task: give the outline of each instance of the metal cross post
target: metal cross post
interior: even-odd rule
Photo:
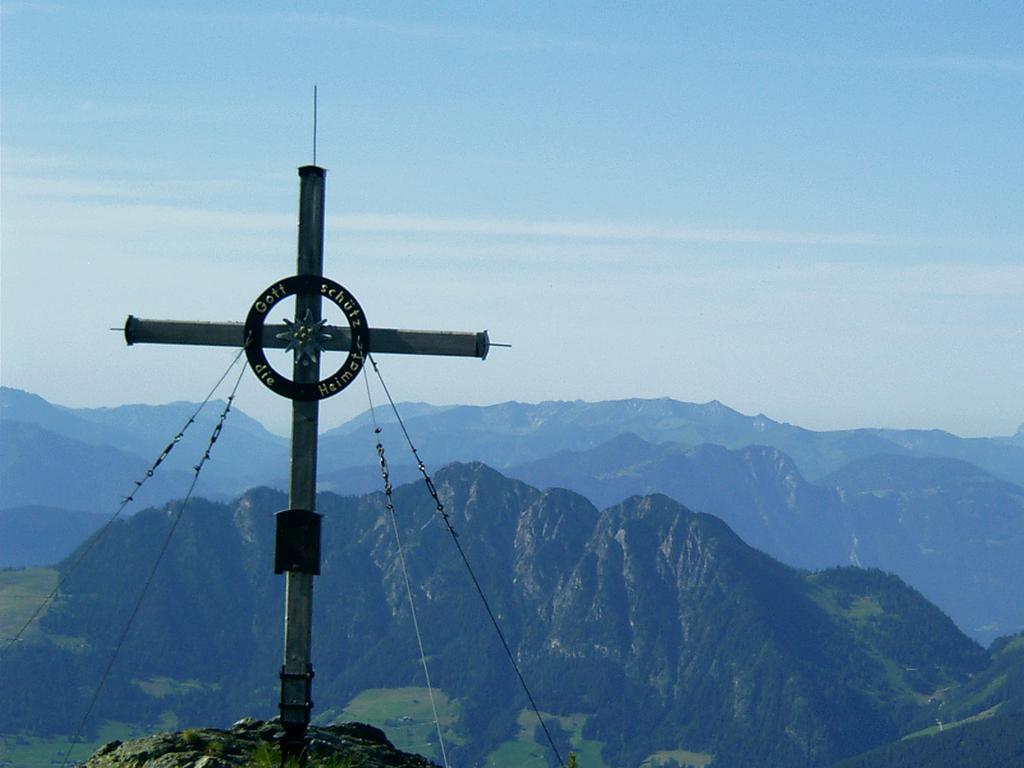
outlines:
[[[293,402],[289,509],[278,514],[274,572],[286,574],[284,660],[281,672],[280,714],[285,731],[281,764],[290,756],[305,758],[305,736],[312,708],[311,632],[313,576],[319,574],[320,546],[320,517],[315,511],[319,400],[341,391],[357,377],[368,352],[486,358],[490,345],[487,332],[465,333],[369,328],[359,303],[343,287],[323,276],[324,209],[325,169],[314,165],[299,167],[300,185],[297,273],[270,286],[255,301],[244,324],[146,320],[128,316],[124,330],[127,344],[146,343],[244,347],[251,367],[264,384]],[[278,373],[266,358],[264,348],[283,348],[294,353],[291,380]],[[295,296],[295,319],[280,325],[264,324],[272,307],[291,295]],[[345,362],[330,377],[320,380],[320,352],[324,350],[348,351]],[[345,315],[349,328],[329,327],[322,318],[322,300],[332,301]]]

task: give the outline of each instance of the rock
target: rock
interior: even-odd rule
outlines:
[[[231,764],[219,758],[210,756],[204,756],[194,763],[194,768],[231,768]]]
[[[212,729],[191,729],[176,733],[161,733],[125,742],[113,741],[101,747],[83,764],[85,768],[246,768],[253,766],[276,768],[280,763],[278,744],[284,732],[279,722],[242,718],[228,730]],[[360,768],[436,768],[435,764],[420,756],[401,752],[394,747],[381,730],[363,723],[350,723],[323,727],[310,726],[307,736],[310,768],[335,759],[345,760]]]
[[[122,743],[120,740],[115,740],[105,744],[98,749],[96,753],[97,757],[108,753],[119,747]]]

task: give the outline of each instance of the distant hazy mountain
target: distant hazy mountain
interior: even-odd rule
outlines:
[[[539,487],[564,487],[585,495],[599,505],[614,504],[633,494],[665,493],[689,507],[721,517],[748,542],[786,563],[816,569],[845,563],[893,571],[943,608],[972,636],[988,644],[999,635],[1024,629],[1024,524],[1024,488],[996,478],[973,465],[954,459],[878,455],[858,460],[813,485],[807,482],[784,452],[759,446],[734,450],[708,445],[689,448],[671,442],[653,445],[633,435],[623,435],[588,451],[564,453],[509,469],[509,474]]]
[[[921,457],[939,457],[957,459],[973,464],[996,476],[1024,485],[1020,448],[1024,448],[1024,430],[1019,430],[1014,436],[1007,438],[962,438],[940,430],[874,430],[878,434],[903,449],[910,455]],[[891,454],[902,453],[890,450]],[[1008,451],[1006,445],[1012,446]]]
[[[857,535],[856,563],[891,570],[919,588],[975,636],[988,641],[999,635],[1024,630],[1024,487],[999,479],[966,462],[950,459],[879,455],[856,461],[821,481],[838,489]]]
[[[105,512],[112,511],[193,414],[198,404],[182,402],[159,406],[135,405],[94,409],[71,409],[53,405],[36,395],[0,386],[0,508],[31,504]],[[251,486],[271,484],[287,476],[288,459],[287,440],[272,434],[238,409],[232,409],[210,462],[204,467],[199,488],[205,495],[217,498],[233,497]],[[168,456],[160,472],[146,483],[142,503],[158,503],[185,495],[196,463],[201,458],[224,402],[210,402]]]
[[[564,451],[590,449],[628,431],[652,443],[671,441],[687,445],[714,443],[733,448],[754,444],[775,445],[816,468],[831,470],[816,444],[819,434],[775,422],[764,416],[747,417],[715,401],[701,405],[665,399],[598,402],[564,401],[525,404],[513,402],[490,406],[460,406],[413,416],[406,422],[422,452],[437,463],[478,459],[500,468],[536,460]],[[354,425],[347,424],[325,434],[322,446],[328,460],[342,466],[365,463],[363,452],[351,439],[341,439],[354,432]],[[890,442],[871,434],[833,433],[842,437],[828,438],[841,446],[831,450],[864,456],[893,446]],[[786,448],[792,444],[798,451]]]
[[[90,535],[106,522],[107,517],[94,513],[35,506],[0,509],[0,567],[20,567],[56,564],[65,558]]]
[[[471,562],[544,711],[587,715],[586,736],[601,741],[610,764],[634,767],[658,749],[704,752],[722,766],[824,766],[893,740],[939,710],[938,691],[965,683],[989,662],[986,654],[918,593],[882,572],[847,569],[812,574],[796,571],[745,545],[720,519],[688,510],[665,496],[634,497],[603,511],[568,490],[540,491],[474,463],[439,471],[435,482]],[[269,715],[277,704],[282,580],[272,575],[273,515],[286,501],[278,492],[254,490],[228,506],[198,501],[186,512],[93,717],[143,723],[175,717],[180,727],[223,723],[244,714]],[[416,645],[381,493],[354,499],[325,494],[319,500],[326,538],[314,620],[317,716],[330,716],[363,689],[421,684]],[[61,599],[43,619],[47,636],[19,645],[1,665],[0,723],[17,732],[74,728],[172,518],[174,507],[143,512],[113,526],[66,584]],[[398,488],[395,497],[434,682],[461,703],[453,761],[473,765],[516,731],[515,716],[527,705],[429,496],[419,484]]]
[[[0,387],[0,421],[9,420],[32,423],[53,432],[91,444],[116,446],[121,449],[146,455],[159,451],[185,424],[199,404],[182,401],[161,405],[127,405],[99,408],[71,408],[52,404],[37,395],[8,387]],[[268,444],[286,445],[286,440],[269,432],[258,422],[236,408],[230,415],[232,431],[244,433],[249,439]],[[197,419],[196,430],[209,433],[225,403],[218,400],[210,403]]]
[[[671,442],[690,447],[711,443],[734,449],[760,445],[776,448],[791,458],[805,478],[814,481],[857,459],[879,454],[948,457],[968,461],[1001,478],[1024,485],[1024,431],[1007,438],[961,438],[939,431],[887,430],[869,429],[817,432],[775,421],[763,415],[746,416],[715,401],[701,405],[664,399],[595,402],[557,401],[530,404],[512,402],[489,406],[433,406],[421,403],[399,404],[409,430],[427,463],[436,468],[452,461],[482,461],[502,469],[551,457],[561,452],[589,450],[629,432],[652,444]],[[29,393],[0,386],[0,430],[6,420],[29,423],[88,444],[113,447],[151,460],[183,425],[196,406],[185,401],[161,406],[135,405],[94,409],[71,409],[57,406]],[[235,407],[218,445],[217,458],[205,471],[210,494],[231,495],[252,486],[282,483],[287,475],[288,455],[287,440],[271,433]],[[376,466],[375,441],[368,412],[321,436],[320,469],[323,476],[352,474],[352,470]],[[210,403],[169,460],[169,466],[188,472],[201,453],[223,403]],[[388,409],[377,408],[377,419],[384,427],[383,440],[393,466],[412,463],[403,438]],[[342,493],[363,490],[338,488]]]
[[[144,477],[150,463],[138,455],[107,445],[97,445],[56,433],[32,424],[5,418],[0,424],[0,507],[44,506],[104,513],[116,510],[122,498],[133,490],[135,481]],[[133,511],[146,504],[156,503],[185,494],[190,479],[182,472],[168,469],[149,479],[139,493]]]
[[[788,456],[774,447],[754,446],[731,450],[718,445],[683,446],[676,443],[651,444],[632,434],[623,434],[591,450],[563,453],[508,469],[509,474],[540,488],[563,487],[582,494],[599,506],[611,505],[637,494],[664,493],[691,508],[723,518],[745,541],[783,561],[799,567],[818,568],[848,563],[853,531],[836,492],[808,483]]]
[[[664,492],[692,508],[721,516],[746,540],[785,562],[808,568],[856,562],[893,570],[937,602],[983,643],[1024,626],[1024,580],[1020,575],[1019,486],[998,485],[994,478],[1024,477],[1024,431],[1012,437],[963,439],[941,432],[870,430],[814,432],[759,416],[746,416],[715,402],[699,405],[662,399],[584,402],[507,403],[485,407],[401,404],[410,431],[429,467],[436,469],[451,460],[486,460],[535,485],[568,487],[606,507],[634,494]],[[42,505],[109,513],[196,408],[190,403],[98,409],[68,409],[19,390],[0,389],[0,507]],[[228,499],[255,485],[285,486],[288,466],[287,441],[268,432],[235,408],[200,480],[200,495]],[[320,448],[320,488],[351,496],[379,489],[381,483],[369,413],[323,435]],[[183,497],[221,405],[211,403],[146,487],[142,504]],[[402,435],[387,409],[376,409],[394,483],[417,477]],[[966,458],[985,469],[973,483],[958,482],[946,460]],[[931,474],[930,485],[910,488],[919,473]],[[962,536],[954,530],[957,518],[971,528]],[[873,481],[851,482],[872,467]],[[888,488],[905,474],[899,495]]]
[[[1024,424],[1019,426],[1017,431],[1014,436],[1003,439],[1007,442],[1020,446],[1024,446]]]
[[[54,405],[35,394],[7,387],[0,387],[0,428],[5,422],[12,421],[33,424],[50,432],[93,445],[103,445],[120,448],[122,450],[131,450],[132,439],[127,431],[109,430],[102,432],[72,409]]]
[[[435,467],[451,461],[480,460],[502,469],[549,457],[564,451],[581,451],[594,448],[622,434],[631,433],[650,443],[672,442],[691,447],[708,443],[735,449],[758,444],[777,448],[793,459],[805,478],[814,481],[855,460],[878,454],[951,457],[968,461],[999,477],[1024,485],[1024,444],[1014,438],[961,438],[938,430],[933,432],[868,429],[817,432],[775,421],[762,414],[748,417],[716,401],[694,405],[665,398],[653,400],[635,399],[603,402],[561,401],[526,404],[512,402],[489,406],[461,406],[432,409],[421,406],[411,409],[406,422],[416,444]],[[325,470],[372,464],[372,441],[365,415],[324,434],[320,452]],[[405,452],[403,439],[397,428],[385,429],[385,438],[396,463]],[[364,439],[352,439],[365,431]]]

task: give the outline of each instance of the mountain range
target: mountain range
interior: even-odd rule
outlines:
[[[804,477],[815,483],[854,460],[880,454],[961,459],[1014,484],[1024,485],[1024,424],[1013,437],[961,438],[942,431],[867,429],[818,432],[774,421],[763,414],[748,417],[720,403],[691,404],[665,398],[595,402],[563,401],[528,404],[511,402],[489,406],[435,406],[419,403],[401,403],[399,411],[422,453],[436,467],[455,461],[481,461],[501,470],[569,452],[587,451],[630,432],[650,444],[673,443],[688,447],[712,444],[734,449],[757,445],[776,448],[791,458]],[[50,403],[35,394],[0,386],[0,435],[5,452],[0,455],[0,509],[22,503],[64,506],[47,497],[61,482],[43,482],[40,473],[24,475],[11,468],[12,457],[21,449],[18,425],[31,424],[41,442],[57,434],[79,448],[83,445],[135,455],[135,465],[148,466],[197,409],[196,403],[181,402],[158,406],[128,405],[109,408],[70,408]],[[287,478],[288,440],[272,433],[235,406],[223,435],[217,461],[204,470],[204,494],[211,498],[230,498],[257,484],[283,488]],[[365,469],[376,466],[371,416],[367,412],[320,436],[320,480],[329,486],[340,472],[357,485],[337,491],[358,493],[378,487]],[[168,460],[168,468],[190,474],[224,403],[216,400],[203,409]],[[82,490],[81,502],[73,508],[101,511],[110,509],[110,495]],[[413,464],[395,433],[390,450],[393,465]],[[389,435],[395,417],[380,407],[375,417]],[[155,504],[175,497],[155,488],[145,499]],[[127,466],[118,476],[129,487],[137,477]],[[18,497],[32,497],[28,502],[10,500]]]
[[[594,448],[624,433],[632,433],[652,444],[671,442],[690,447],[707,443],[735,449],[753,445],[773,446],[791,457],[804,476],[814,482],[857,459],[879,454],[955,458],[970,462],[998,477],[1024,485],[1024,426],[1012,437],[962,438],[940,430],[859,429],[832,431],[814,431],[773,420],[762,414],[746,416],[716,401],[698,405],[662,398],[594,402],[574,401],[553,401],[531,404],[512,402],[488,406],[430,406],[423,404],[400,405],[403,418],[420,448],[438,464],[459,461],[478,460],[500,469],[541,459],[566,451],[581,451]],[[370,429],[368,413],[325,433],[320,448],[329,466],[351,467],[366,464],[365,451],[353,437]],[[387,422],[389,415],[381,410],[377,419]]]
[[[438,472],[434,483],[514,654],[557,734],[568,721],[584,723],[578,736],[600,744],[605,765],[636,767],[657,755],[689,755],[721,768],[737,766],[827,766],[883,746],[942,720],[1009,716],[1021,702],[1022,637],[1007,638],[986,651],[915,590],[882,571],[851,567],[810,572],[791,568],[749,546],[719,518],[688,509],[665,495],[632,496],[601,511],[582,496],[564,489],[539,490],[478,463],[453,465]],[[43,617],[41,627],[0,661],[0,721],[8,732],[68,732],[80,718],[114,646],[122,645],[92,721],[173,722],[179,727],[232,722],[243,714],[268,715],[277,704],[282,581],[272,574],[273,514],[287,505],[283,493],[255,488],[228,504],[197,500],[185,511],[130,633],[121,644],[121,630],[180,504],[151,508],[112,525],[73,572],[65,563],[60,598]],[[329,721],[362,691],[422,685],[416,644],[384,496],[380,492],[360,497],[322,494],[317,507],[325,516],[322,573],[317,581],[314,646],[316,715]],[[430,497],[417,483],[396,489],[395,506],[434,682],[457,707],[449,729],[454,764],[480,764],[517,731],[517,720],[527,704]]]
[[[790,565],[812,569],[851,564],[893,571],[946,611],[965,632],[986,645],[999,636],[1024,629],[1024,560],[1014,555],[1024,549],[1024,429],[1009,437],[963,439],[940,431],[866,429],[819,433],[758,416],[745,416],[717,402],[700,405],[661,399],[470,406],[399,405],[408,429],[429,465],[481,460],[534,486],[570,488],[603,508],[636,494],[664,493],[692,509],[720,516],[748,543]],[[198,408],[192,403],[71,410],[18,390],[0,387],[0,538],[12,541],[47,539],[47,547],[18,556],[0,554],[0,566],[55,563],[116,510],[119,501]],[[256,485],[285,488],[288,443],[234,408],[197,489],[206,498],[228,501]],[[380,487],[371,418],[369,412],[321,435],[319,488],[345,494],[368,493]],[[128,511],[182,497],[223,403],[215,402],[203,410]],[[390,412],[376,411],[395,483],[419,476]],[[55,526],[31,510],[43,506],[78,516],[66,526]]]
[[[748,543],[787,563],[806,568],[823,568],[844,564],[878,568],[896,573],[954,618],[972,636],[986,644],[1000,635],[1024,629],[1024,524],[1024,488],[993,476],[976,466],[957,459],[878,454],[853,461],[814,484],[806,481],[793,461],[778,449],[758,445],[732,450],[712,444],[690,448],[673,443],[653,445],[633,435],[623,435],[589,451],[569,452],[508,469],[509,474],[539,487],[568,487],[601,505],[613,504],[631,495],[662,492],[689,506],[721,517]]]
[[[1024,530],[1024,429],[1012,437],[963,439],[941,432],[867,430],[821,433],[738,413],[718,403],[633,400],[604,403],[509,403],[488,407],[401,405],[409,432],[432,466],[469,458],[438,473],[437,484],[503,625],[560,742],[600,747],[606,765],[668,764],[854,766],[920,765],[983,753],[1002,759],[1021,747],[1012,724],[1024,707],[1024,652],[1020,552]],[[207,726],[274,711],[282,590],[270,570],[274,512],[286,506],[281,488],[287,443],[233,408],[199,489],[185,515],[100,698],[92,729],[105,722]],[[0,555],[7,567],[56,562],[95,531],[195,412],[195,403],[71,410],[18,390],[0,389]],[[0,730],[13,735],[71,732],[172,520],[223,403],[210,403],[138,494],[138,515],[114,521],[92,545],[65,560],[59,598],[35,629],[1,660]],[[420,675],[383,502],[369,413],[322,435],[320,487],[345,493],[320,496],[325,519],[324,571],[317,586],[317,714],[326,724],[373,690],[415,690]],[[460,765],[494,758],[524,727],[524,703],[420,485],[397,491],[402,528],[435,677],[450,702],[449,729]],[[26,614],[24,584],[55,578],[38,569],[0,573],[0,627]],[[402,460],[401,432],[387,414],[377,411],[396,483],[419,475],[415,465]],[[936,721],[956,728],[931,737]],[[484,456],[503,474],[474,461]]]

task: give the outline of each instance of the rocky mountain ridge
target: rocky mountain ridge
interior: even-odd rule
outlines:
[[[588,451],[564,453],[508,469],[507,473],[538,487],[565,486],[604,507],[634,494],[665,493],[692,509],[708,512],[726,521],[747,543],[789,564],[814,569],[846,564],[893,571],[952,616],[964,630],[986,645],[999,636],[1024,629],[1024,561],[1014,555],[1024,547],[1024,488],[996,477],[965,461],[949,458],[878,454],[854,461],[815,484],[807,482],[791,458],[778,449],[764,446],[729,449],[712,444],[688,448],[675,443],[652,444],[628,433]]]
[[[938,430],[861,429],[818,432],[775,421],[764,415],[746,416],[716,401],[698,405],[664,398],[596,402],[554,401],[532,404],[512,402],[486,406],[432,406],[414,403],[399,405],[419,447],[436,467],[455,461],[482,461],[500,470],[570,451],[587,451],[629,432],[652,444],[671,442],[688,448],[710,443],[734,450],[759,444],[780,450],[793,460],[804,477],[814,482],[854,460],[877,454],[956,458],[972,463],[1002,479],[1024,485],[1024,446],[1017,437],[963,438]],[[41,483],[37,473],[17,471],[6,464],[21,451],[18,434],[5,434],[9,425],[31,424],[37,440],[61,438],[83,445],[131,453],[139,465],[147,466],[193,413],[197,404],[180,402],[159,406],[135,405],[93,409],[75,409],[54,405],[31,393],[0,386],[0,444],[11,448],[0,455],[0,508],[26,504],[68,506],[46,495],[53,484]],[[235,406],[223,435],[219,459],[206,470],[207,495],[226,500],[255,485],[285,486],[287,459],[287,439],[273,435]],[[322,434],[320,449],[322,488],[358,494],[374,489],[375,456],[370,421],[366,413]],[[211,402],[168,459],[168,468],[188,473],[201,452],[221,404]],[[83,493],[73,508],[104,512],[110,507],[110,496]],[[106,473],[128,489],[137,477],[135,470]],[[162,490],[147,497],[146,503],[155,504],[175,497]],[[413,460],[396,451],[392,461],[396,468]],[[381,408],[378,417],[387,430],[394,417]],[[31,500],[14,502],[5,497],[25,493]],[[355,484],[333,486],[337,475]]]
[[[960,626],[983,643],[1024,628],[1024,561],[1012,555],[1024,545],[1024,489],[1006,480],[1024,466],[1024,449],[1011,438],[963,439],[938,431],[859,430],[821,434],[778,423],[762,415],[747,417],[717,402],[698,405],[663,399],[605,402],[509,403],[486,407],[403,405],[411,431],[432,462],[487,452],[501,463],[518,456],[543,456],[527,463],[504,465],[504,472],[537,487],[567,487],[605,508],[635,494],[664,493],[694,510],[709,512],[727,521],[748,543],[793,566],[815,568],[849,564],[893,570],[953,616]],[[185,403],[105,409],[66,409],[24,392],[0,388],[0,541],[46,540],[46,546],[0,559],[0,566],[53,563],[110,516],[119,500],[145,472],[146,459],[103,442],[116,438],[133,447],[149,443],[155,453],[194,407]],[[199,493],[224,502],[252,484],[284,486],[284,442],[234,409],[212,460],[204,470]],[[369,437],[369,419],[364,415],[323,436],[319,488],[348,495],[379,490],[380,478]],[[153,478],[147,481],[126,513],[182,494],[216,408],[213,403]],[[393,441],[397,428],[383,409],[380,414],[395,484],[419,476]],[[807,479],[806,465],[778,446],[783,443],[836,469],[813,482]],[[45,516],[32,513],[41,499],[48,502]],[[102,511],[92,516],[71,510]]]
[[[601,742],[611,765],[635,766],[657,751],[685,749],[715,755],[720,765],[824,765],[892,739],[936,710],[935,692],[985,668],[988,656],[933,606],[893,577],[852,568],[807,575],[746,546],[721,520],[689,510],[665,496],[634,497],[603,511],[569,490],[538,490],[478,464],[454,465],[436,474],[437,487],[509,642],[546,712],[585,717],[584,737]],[[273,513],[286,506],[283,494],[263,488],[227,505],[196,501],[186,512],[124,648],[96,717],[150,723],[173,715],[181,724],[231,722],[240,711],[265,712],[274,705],[280,649],[281,585],[272,572]],[[333,719],[360,690],[417,685],[421,672],[382,494],[348,498],[324,494],[317,505],[324,515],[324,554],[314,617],[317,715]],[[173,504],[115,524],[66,583],[60,600],[43,619],[43,632],[0,667],[7,696],[0,703],[0,721],[16,728],[66,728],[123,625],[124,616],[177,509]],[[524,700],[434,507],[421,485],[397,488],[395,501],[435,683],[458,703],[456,761],[478,762],[513,733]],[[69,704],[63,715],[44,706],[62,694]]]

